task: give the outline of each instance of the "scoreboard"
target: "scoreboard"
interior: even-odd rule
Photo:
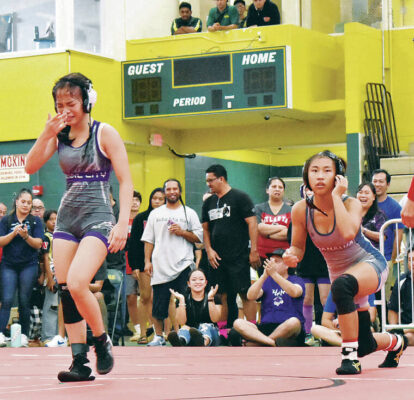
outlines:
[[[123,119],[138,119],[223,112],[279,108],[291,108],[291,67],[290,46],[254,50],[226,52],[202,55],[122,62],[123,112]]]

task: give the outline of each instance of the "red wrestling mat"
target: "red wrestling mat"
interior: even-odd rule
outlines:
[[[337,376],[334,372],[340,361],[339,348],[181,348],[115,347],[114,352],[116,357],[114,370],[107,376],[97,376],[96,381],[79,383],[59,383],[56,377],[58,370],[67,369],[71,361],[70,348],[33,348],[19,349],[1,348],[0,381],[0,400],[27,399],[43,399],[98,400],[151,399],[174,400],[199,399],[300,399],[314,400],[371,399],[381,400],[400,399],[413,399],[414,377],[414,348],[408,348],[401,360],[400,366],[396,369],[378,369],[377,365],[383,360],[385,353],[379,352],[362,359],[362,374],[355,376]],[[94,356],[92,351],[90,357],[94,364]]]

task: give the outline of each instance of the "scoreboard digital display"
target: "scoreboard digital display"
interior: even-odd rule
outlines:
[[[135,119],[197,114],[273,108],[291,108],[291,71],[290,48],[286,46],[274,48],[236,52],[217,53],[205,55],[127,62],[122,62],[123,94],[123,119]]]

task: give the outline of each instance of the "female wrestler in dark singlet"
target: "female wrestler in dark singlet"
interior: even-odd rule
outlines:
[[[60,78],[56,83],[52,92],[57,114],[52,118],[49,114],[44,130],[28,154],[26,162],[26,171],[31,174],[38,170],[58,151],[60,165],[66,176],[67,185],[59,209],[53,243],[53,256],[56,274],[59,285],[65,325],[72,348],[73,361],[68,371],[59,372],[58,379],[63,382],[93,380],[91,368],[87,367],[86,323],[91,327],[97,360],[96,369],[99,374],[106,374],[113,368],[112,343],[105,332],[102,318],[98,303],[89,288],[89,284],[106,257],[108,251],[116,252],[125,247],[128,230],[128,221],[132,198],[132,183],[125,147],[117,131],[111,126],[91,120],[90,113],[96,99],[96,93],[93,89],[91,81],[80,73],[73,73]],[[120,186],[120,214],[116,224],[109,198],[109,177],[113,167]]]

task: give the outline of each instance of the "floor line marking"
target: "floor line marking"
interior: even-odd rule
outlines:
[[[54,390],[63,390],[77,388],[89,388],[98,386],[102,386],[105,384],[101,384],[97,383],[99,384],[80,385],[76,386],[66,386],[64,387],[63,385],[59,387],[47,388],[41,389],[43,388],[37,389],[23,390],[11,391],[5,394],[32,392],[51,391]]]
[[[14,389],[25,388],[28,386],[24,386],[20,385],[18,386],[14,386],[4,387],[0,386],[0,390],[10,389]],[[48,386],[53,385],[51,384],[37,384],[35,385],[29,385],[29,387]]]

